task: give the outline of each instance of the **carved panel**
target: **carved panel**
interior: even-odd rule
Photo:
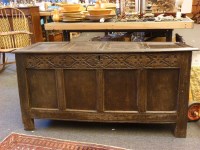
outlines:
[[[47,69],[62,68],[78,68],[86,69],[105,68],[103,69],[110,68],[138,68],[159,67],[179,67],[180,56],[175,53],[171,54],[171,53],[160,54],[162,53],[150,53],[146,54],[141,53],[138,53],[134,54],[50,54],[46,55],[44,54],[32,55],[28,55],[26,61],[26,67],[29,68]]]

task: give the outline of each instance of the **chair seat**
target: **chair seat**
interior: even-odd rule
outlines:
[[[31,32],[27,31],[11,31],[7,32],[1,32],[0,35],[5,36],[3,35],[7,36],[5,35],[10,35],[23,34],[33,34]]]
[[[0,49],[0,53],[6,53],[13,52],[11,51],[18,49],[16,48],[12,48],[8,49]]]

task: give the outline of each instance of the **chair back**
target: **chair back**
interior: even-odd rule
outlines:
[[[27,19],[22,11],[16,8],[6,7],[4,8],[0,8],[0,48],[2,49],[6,49],[21,48],[30,45],[31,43],[30,35],[26,34],[24,34],[25,31],[29,32],[28,20]]]

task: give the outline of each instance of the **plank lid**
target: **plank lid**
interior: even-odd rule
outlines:
[[[162,52],[183,51],[196,51],[200,49],[196,48],[195,48],[188,45],[182,43],[164,42],[142,42],[138,43],[132,42],[88,42],[83,41],[79,42],[43,42],[34,44],[25,48],[19,49],[12,52],[15,53],[103,53],[111,53],[115,52],[118,53],[122,53],[127,52],[125,53],[134,52]]]

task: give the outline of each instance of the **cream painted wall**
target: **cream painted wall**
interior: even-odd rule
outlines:
[[[184,13],[191,13],[192,9],[192,0],[184,0],[182,7],[182,8],[181,12]]]

